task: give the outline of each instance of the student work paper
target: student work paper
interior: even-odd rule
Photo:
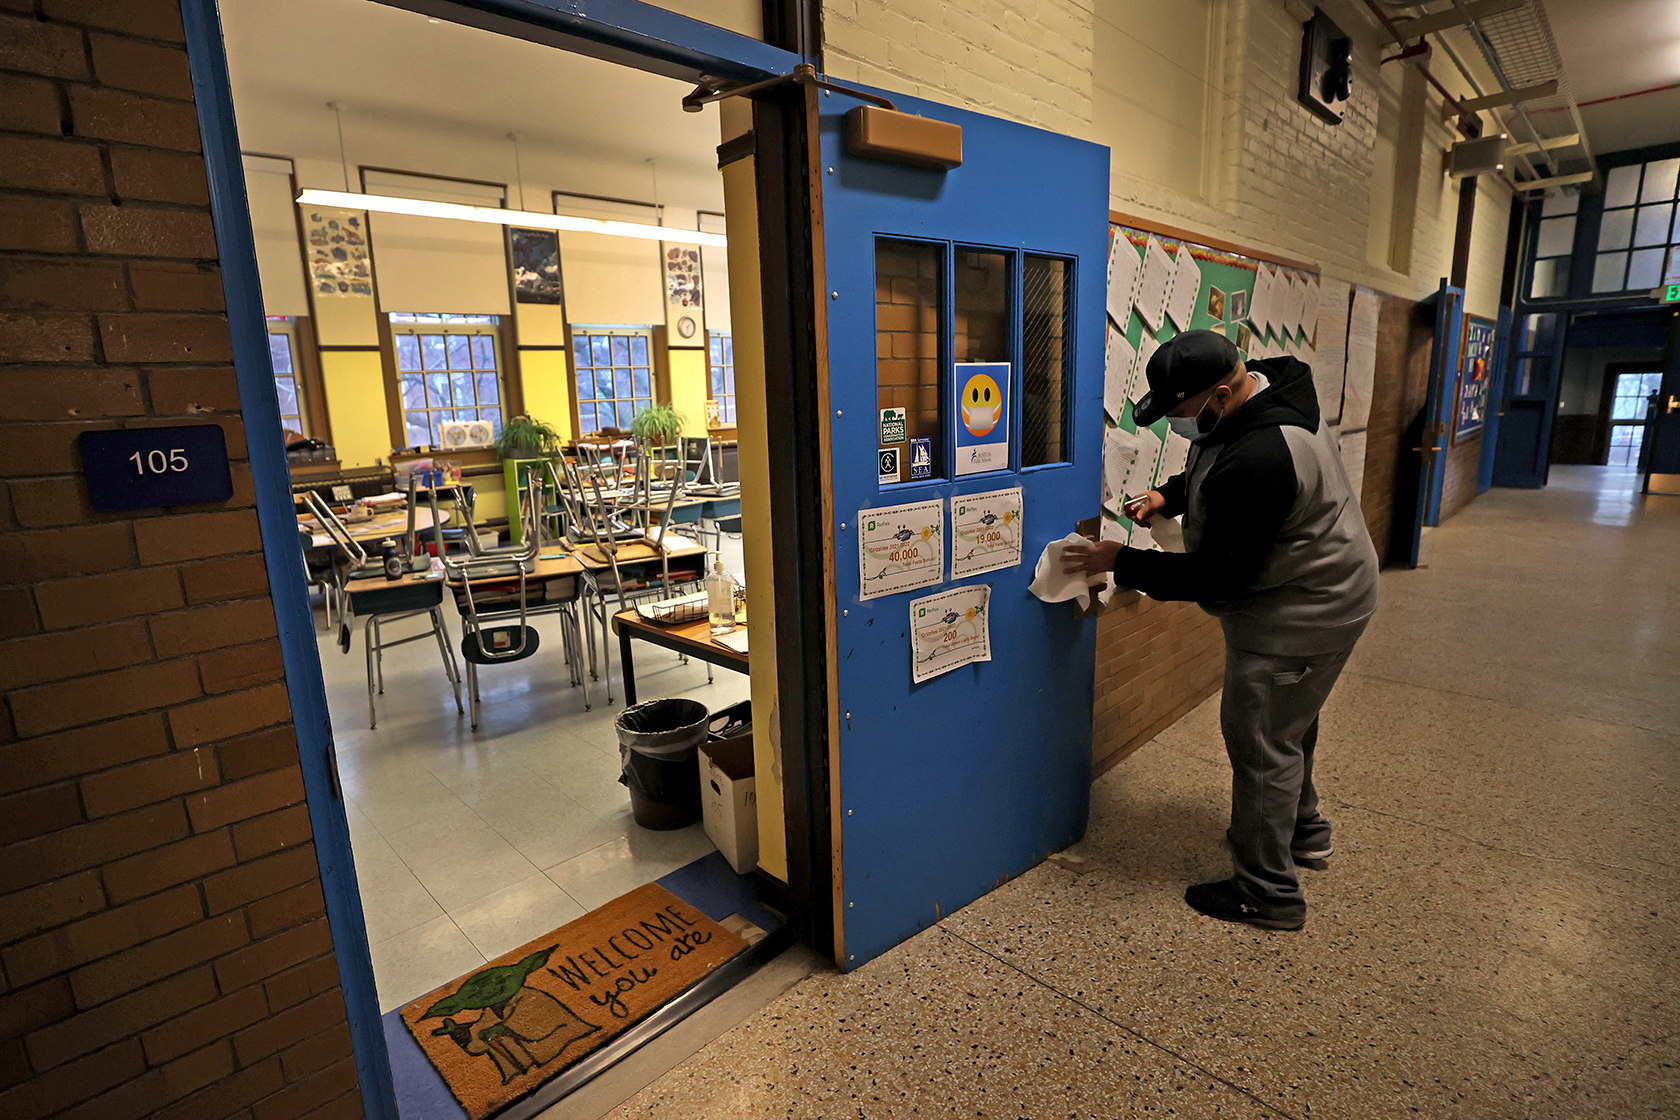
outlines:
[[[1141,261],[1136,250],[1124,235],[1116,232],[1110,245],[1107,298],[1107,310],[1114,323],[1123,331],[1127,328],[1141,272]]]
[[[1116,330],[1112,323],[1108,325],[1104,396],[1104,409],[1111,420],[1117,422],[1121,419],[1125,404],[1130,398],[1130,390],[1137,360],[1137,351],[1129,342],[1124,334]]]
[[[1308,286],[1306,278],[1297,276],[1291,278],[1289,307],[1284,330],[1290,334],[1296,334],[1307,330],[1305,314]]]
[[[1143,449],[1143,445],[1136,435],[1118,428],[1105,431],[1103,449],[1103,474],[1106,506],[1118,513],[1128,494],[1127,487],[1135,464]]]
[[[1274,313],[1272,308],[1274,283],[1273,273],[1266,264],[1258,264],[1256,271],[1256,278],[1249,309],[1249,320],[1258,335],[1264,336],[1268,330]]]
[[[1380,293],[1358,286],[1354,291],[1349,319],[1346,370],[1341,425],[1344,431],[1358,431],[1368,426],[1374,380]]]
[[[1164,442],[1157,474],[1157,485],[1182,472],[1186,467],[1188,455],[1192,446],[1191,441],[1170,430]]]
[[[1123,488],[1127,497],[1135,497],[1146,493],[1156,486],[1156,471],[1162,447],[1161,440],[1151,429],[1140,429],[1136,434],[1139,451],[1128,469]]]
[[[1304,305],[1301,326],[1309,342],[1316,342],[1315,335],[1318,325],[1321,284],[1318,279],[1308,279],[1304,285]]]
[[[1148,391],[1147,374],[1148,362],[1159,349],[1161,344],[1150,334],[1146,333],[1140,340],[1137,350],[1137,357],[1126,395],[1128,400],[1135,401]]]
[[[1165,312],[1171,293],[1175,264],[1158,239],[1151,235],[1148,239],[1143,261],[1141,277],[1135,302],[1138,311],[1152,332],[1159,331],[1165,321]]]
[[[1189,330],[1193,314],[1198,304],[1202,288],[1202,273],[1191,252],[1189,245],[1181,243],[1178,251],[1170,301],[1167,311],[1170,318],[1182,330]]]
[[[1320,286],[1317,302],[1317,344],[1313,372],[1321,414],[1327,422],[1340,425],[1342,421],[1343,384],[1346,371],[1348,332],[1348,304],[1351,292],[1350,285],[1344,281],[1325,279]]]

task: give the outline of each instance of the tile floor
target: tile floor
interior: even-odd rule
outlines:
[[[332,635],[321,634],[320,648],[381,1010],[386,1011],[714,849],[699,824],[669,833],[649,832],[633,823],[626,789],[617,782],[620,764],[613,722],[624,706],[616,637],[612,653],[615,703],[608,706],[597,683],[593,710],[584,712],[582,689],[570,687],[555,619],[535,620],[543,639],[538,653],[525,663],[481,672],[482,719],[477,734],[456,711],[434,642],[417,642],[391,650],[385,658],[385,694],[377,699],[379,728],[368,729],[362,637],[359,627],[350,654],[341,654]],[[705,666],[652,647],[637,647],[639,697],[689,696],[716,710],[749,696],[748,677],[718,668],[708,685]],[[725,541],[725,566],[739,573],[739,542]],[[388,626],[387,641],[417,629],[418,622]],[[451,608],[446,615],[453,641],[462,630]]]
[[[1680,498],[1639,498],[1621,474],[1558,468],[1547,491],[1492,491],[1434,533],[1431,568],[1385,573],[1381,609],[1326,710],[1318,764],[1325,809],[1338,828],[1330,871],[1308,874],[1309,923],[1302,933],[1272,934],[1200,918],[1181,903],[1185,884],[1223,874],[1229,779],[1212,699],[1096,782],[1083,875],[1046,863],[850,975],[816,974],[627,1100],[611,1117],[1132,1116],[1576,1118],[1680,1115],[1680,834],[1680,696],[1674,666],[1680,658]]]

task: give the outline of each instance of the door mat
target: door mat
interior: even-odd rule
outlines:
[[[481,1120],[531,1091],[685,991],[746,948],[747,942],[655,883],[649,883],[401,1008],[400,1018],[472,1120]]]

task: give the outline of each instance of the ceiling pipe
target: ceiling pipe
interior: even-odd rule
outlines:
[[[1364,0],[1365,5],[1396,40],[1403,43],[1407,38],[1402,29],[1375,0]],[[1429,70],[1427,64],[1418,64],[1418,70],[1440,93],[1448,104],[1457,109],[1460,101]],[[1457,126],[1460,133],[1467,138],[1475,138],[1476,132],[1466,121],[1467,114],[1460,112]]]

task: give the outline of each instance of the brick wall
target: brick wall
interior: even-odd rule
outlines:
[[[1445,521],[1468,505],[1476,495],[1476,485],[1483,437],[1477,433],[1453,445],[1449,440],[1439,521]]]
[[[1221,687],[1225,647],[1219,622],[1192,603],[1164,603],[1139,597],[1132,604],[1114,606],[1098,621],[1093,756],[1093,772],[1100,774],[1156,736]]]
[[[938,389],[939,327],[939,295],[942,258],[936,245],[881,241],[875,248],[877,277],[877,357],[878,409],[905,408],[907,439],[931,437],[933,458],[937,463],[941,454]],[[907,442],[901,446],[900,480],[909,479],[908,464],[902,461],[909,448]]]
[[[173,0],[0,0],[0,520],[0,1102],[0,1116],[206,1120],[357,1116],[361,1108],[313,847],[256,520],[179,11]],[[221,424],[234,462],[235,498],[221,506],[101,516],[90,509],[74,442],[82,430],[185,422]]]

